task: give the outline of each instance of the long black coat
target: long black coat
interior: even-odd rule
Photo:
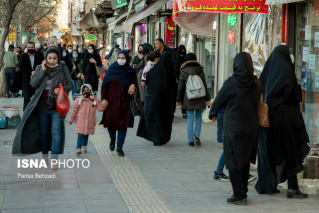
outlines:
[[[145,91],[144,113],[141,117],[137,133],[137,136],[143,137],[147,140],[151,141],[156,145],[160,145],[165,144],[170,141],[172,128],[172,118],[173,120],[172,111],[172,91],[174,86],[172,82],[175,82],[174,75],[172,71],[172,67],[169,62],[169,54],[164,53],[156,64],[150,71],[147,76]]]
[[[268,59],[261,75],[260,80],[263,88],[262,92],[265,100],[269,108],[269,116],[270,126],[267,128],[260,128],[258,156],[258,172],[259,178],[255,187],[258,193],[274,193],[278,183],[285,181],[286,179],[294,176],[303,170],[302,162],[308,153],[310,149],[308,145],[309,139],[301,113],[299,104],[302,100],[301,88],[297,81],[290,57],[288,47],[283,45],[276,47]]]
[[[35,56],[34,65],[32,68],[30,58],[28,53],[26,53],[21,56],[20,67],[20,72],[22,72],[23,76],[23,86],[28,86],[30,85],[31,73],[33,71],[35,71],[35,69],[38,65],[42,64],[42,62],[44,59],[44,57],[42,53],[35,52]]]
[[[253,69],[250,56],[246,53],[240,53],[235,57],[234,66],[234,74],[226,80],[223,86],[217,95],[211,107],[209,115],[210,119],[217,116],[217,113],[224,107],[224,120],[223,124],[224,134],[223,139],[225,160],[227,169],[236,169],[240,170],[245,166],[251,162],[254,163],[256,159],[258,139],[259,122],[258,117],[258,104],[260,100],[261,89],[259,80],[253,76]],[[244,64],[248,60],[250,64]]]

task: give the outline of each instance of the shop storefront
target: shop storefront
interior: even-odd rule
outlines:
[[[319,142],[319,71],[319,1],[309,1],[311,2],[297,3],[296,44],[295,64],[297,78],[302,86],[304,102],[303,100],[302,110],[306,127],[310,140],[310,145],[312,145]]]

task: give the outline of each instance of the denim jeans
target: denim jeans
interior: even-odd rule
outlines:
[[[198,109],[194,110],[186,110],[187,116],[187,124],[188,136],[188,140],[189,142],[193,142],[194,140],[194,136],[200,136],[201,131],[202,115],[202,109]],[[194,114],[196,110],[196,114],[195,118],[196,120],[195,127],[195,132],[194,129]]]
[[[6,90],[6,93],[9,94],[10,90],[10,78],[13,82],[16,78],[16,71],[13,67],[13,69],[11,68],[9,69],[5,69],[5,73],[6,87],[5,86]]]
[[[127,129],[122,129],[118,131],[117,144],[117,149],[122,149],[124,144],[126,135],[127,133]],[[116,142],[116,130],[115,130],[108,128],[108,131],[110,136],[111,142]]]
[[[89,135],[78,134],[77,144],[77,148],[81,148],[83,146],[87,146],[88,142]]]
[[[217,167],[216,172],[220,174],[223,173],[224,165],[225,167],[225,160],[224,153],[223,151],[220,157],[219,162]]]
[[[77,91],[77,80],[72,80],[73,84],[72,94],[73,100],[74,102],[75,98],[74,95]]]
[[[52,136],[51,157],[51,159],[56,159],[58,158],[58,154],[60,154],[62,138],[62,129],[63,121],[61,117],[59,116],[58,112],[56,112],[52,114],[38,114],[39,118],[40,126],[40,138],[42,150],[42,155],[47,155],[49,150],[48,143],[50,139],[50,135]]]
[[[223,122],[224,112],[218,112],[217,115],[217,141],[220,143],[224,142],[223,141]]]

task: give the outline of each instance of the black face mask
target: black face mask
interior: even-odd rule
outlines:
[[[83,95],[85,98],[89,98],[91,94],[91,92],[84,92]]]
[[[33,49],[28,49],[28,53],[30,54],[34,54],[35,52],[35,50]]]

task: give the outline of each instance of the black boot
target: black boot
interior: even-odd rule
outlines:
[[[110,151],[114,151],[115,147],[115,142],[112,142],[111,140],[110,145]]]
[[[287,194],[287,198],[298,198],[302,199],[304,198],[308,198],[308,195],[303,193],[298,189],[294,190],[292,189],[288,189]]]
[[[121,149],[116,149],[116,150],[118,154],[118,156],[124,157],[125,155],[124,151]]]
[[[227,199],[227,203],[241,205],[247,205],[247,198],[243,198],[243,199],[237,197],[233,195],[232,196],[232,197]]]

